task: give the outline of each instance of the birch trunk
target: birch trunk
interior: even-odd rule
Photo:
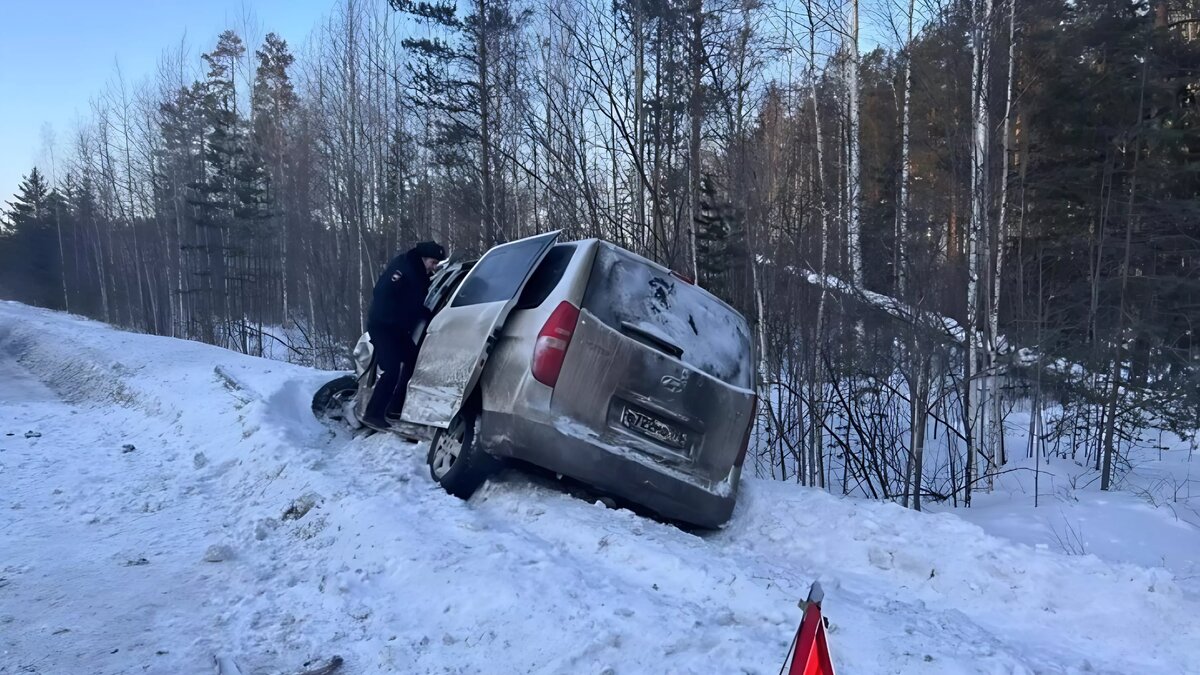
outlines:
[[[767,448],[771,448],[771,421],[773,417],[773,413],[769,380],[769,365],[767,359],[767,345],[765,335],[766,324],[765,315],[765,309],[758,262],[752,247],[750,260],[753,290],[755,298],[757,325],[758,358],[757,363],[757,390],[759,394],[759,403],[760,409],[765,406],[768,411],[767,420],[768,427]],[[756,470],[758,465],[756,460]]]
[[[1007,226],[1007,216],[1010,156],[1012,147],[1012,119],[1015,59],[1015,0],[1008,0],[1009,8],[1009,38],[1007,86],[1003,133],[1003,149],[1001,183],[999,203],[999,215],[997,221],[997,238],[995,255],[996,259],[989,320],[991,334],[995,339],[998,335],[998,312],[1002,289],[1002,277]]]
[[[632,160],[640,165],[639,176],[645,177],[644,162],[645,134],[644,103],[645,68],[645,41],[643,33],[643,14],[640,3],[634,3],[633,14],[635,62],[634,71],[635,84],[634,103],[636,148]],[[636,218],[639,229],[644,233],[646,226],[646,210],[645,197],[646,187],[642,178],[636,182]]]
[[[863,274],[861,249],[860,200],[860,146],[859,93],[859,0],[851,0],[851,20],[850,49],[847,80],[848,86],[849,125],[847,146],[849,174],[847,178],[847,249],[853,285],[857,288],[863,288]]]
[[[979,405],[983,392],[977,390],[977,360],[982,350],[978,312],[979,296],[980,248],[987,208],[987,187],[986,168],[988,144],[988,119],[987,96],[988,86],[987,29],[991,14],[991,0],[978,0],[976,7],[976,25],[972,48],[973,54],[972,94],[973,102],[971,186],[972,202],[970,229],[967,244],[968,272],[966,318],[968,347],[964,373],[964,406],[966,411],[965,432],[967,444],[965,504],[970,505],[972,483],[976,476],[979,450],[977,437]]]
[[[996,465],[1002,466],[1007,462],[1002,427],[1002,399],[998,376],[996,372],[999,356],[999,308],[1001,299],[1007,229],[1007,216],[1010,156],[1012,147],[1012,117],[1015,62],[1015,0],[1008,0],[1009,9],[1008,54],[1008,70],[1006,87],[1005,112],[1003,123],[1003,147],[1001,184],[996,232],[995,264],[992,282],[992,296],[989,308],[989,333],[991,340],[989,361],[992,366],[991,385],[991,401],[992,407],[989,419],[989,443]]]
[[[690,63],[690,72],[691,88],[689,104],[690,126],[689,149],[689,189],[691,218],[688,226],[691,273],[693,279],[700,282],[696,245],[696,217],[699,212],[699,201],[701,174],[701,137],[703,114],[701,86],[703,46],[703,16],[701,0],[693,0],[691,11],[692,29]]]
[[[909,0],[907,37],[906,48],[908,52],[905,65],[901,143],[901,174],[899,182],[899,196],[897,205],[895,278],[899,297],[906,298],[906,274],[905,269],[907,262],[906,242],[907,236],[909,195],[908,186],[910,178],[909,156],[911,121],[912,65],[913,28],[914,22],[915,0]]]
[[[816,71],[817,52],[815,46],[816,27],[812,12],[809,11],[809,91],[812,105],[816,165],[813,174],[816,178],[816,189],[818,193],[818,213],[820,257],[818,270],[820,274],[827,274],[829,244],[828,219],[828,205],[824,169],[824,150]],[[824,411],[823,400],[825,381],[820,352],[821,347],[820,338],[823,333],[826,305],[828,293],[826,286],[821,284],[813,343],[812,368],[810,379],[810,447],[815,456],[823,452],[823,423]]]
[[[912,394],[912,407],[913,415],[911,425],[912,462],[911,481],[910,487],[912,498],[912,508],[917,511],[921,511],[921,487],[923,480],[923,457],[925,444],[926,422],[928,411],[929,388],[931,377],[929,361],[921,354],[916,365],[917,372],[915,390]]]

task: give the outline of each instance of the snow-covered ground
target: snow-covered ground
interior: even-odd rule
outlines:
[[[918,514],[890,504],[839,498],[786,484],[747,479],[733,521],[722,531],[700,535],[574,498],[543,479],[508,470],[464,504],[430,482],[422,448],[379,436],[356,439],[321,426],[308,411],[311,393],[332,374],[236,354],[199,344],[120,332],[94,322],[0,302],[0,673],[213,673],[216,659],[247,674],[295,673],[311,660],[341,654],[346,673],[778,673],[810,582],[821,579],[839,673],[1200,673],[1200,596],[1192,579],[1198,530],[1129,495],[1088,499],[1084,526],[1087,556],[1048,544],[1029,507],[998,492],[970,513],[975,525],[952,513]]]
[[[1076,556],[1093,555],[1107,562],[1163,568],[1171,572],[1177,585],[1200,596],[1200,452],[1191,452],[1188,442],[1168,432],[1144,429],[1135,443],[1123,445],[1122,454],[1130,463],[1119,468],[1116,491],[1103,492],[1098,489],[1099,475],[1092,466],[1085,465],[1081,451],[1076,460],[1056,457],[1038,464],[1025,456],[1029,413],[1010,414],[1006,424],[1011,458],[990,492],[976,491],[972,509],[958,509],[953,512],[994,534],[1030,545]],[[932,510],[947,510],[945,504]],[[1192,671],[1200,673],[1200,662]]]

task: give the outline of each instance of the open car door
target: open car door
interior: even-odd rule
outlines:
[[[446,428],[478,381],[485,363],[503,325],[534,270],[557,240],[560,232],[556,231],[493,247],[477,262],[459,286],[450,303],[430,321],[408,387],[402,419],[411,423]]]
[[[476,261],[472,260],[452,263],[448,264],[434,275],[424,305],[435,315],[443,310],[464,278],[470,271]],[[414,343],[420,347],[426,334],[427,322],[422,319],[414,330],[412,337]]]

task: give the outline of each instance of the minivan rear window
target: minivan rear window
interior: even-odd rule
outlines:
[[[583,303],[584,307],[611,328],[678,358],[685,363],[731,385],[748,389],[752,387],[751,340],[748,324],[737,312],[706,292],[635,256],[608,245],[602,245],[597,252]]]
[[[571,260],[576,249],[575,244],[558,244],[551,249],[535,270],[524,288],[515,309],[529,309],[538,307],[542,304],[561,280],[565,271]]]
[[[534,260],[541,256],[547,245],[546,234],[511,243],[491,250],[482,257],[462,284],[451,305],[457,307],[511,300],[515,296],[530,273]]]

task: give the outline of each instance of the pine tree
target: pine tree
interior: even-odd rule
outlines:
[[[193,319],[200,294],[196,290],[203,285],[203,279],[196,275],[203,257],[199,248],[201,240],[194,218],[196,187],[203,182],[204,162],[203,154],[205,127],[203,107],[204,97],[203,83],[195,82],[190,86],[180,87],[158,106],[158,124],[161,141],[157,147],[153,186],[156,209],[170,226],[166,231],[171,257],[168,271],[178,325],[173,327],[172,334],[186,336],[196,334]]]
[[[388,0],[395,9],[450,33],[451,42],[437,38],[405,38],[402,43],[416,59],[412,71],[416,105],[435,114],[438,134],[433,144],[441,161],[477,173],[480,187],[479,212],[484,225],[483,242],[488,246],[504,240],[503,215],[498,208],[497,185],[501,172],[497,170],[498,158],[495,136],[498,119],[497,102],[500,97],[494,72],[504,58],[517,58],[515,54],[496,54],[503,37],[514,35],[526,14],[514,14],[510,0],[473,0],[471,13],[460,16],[455,2],[444,0],[429,2],[409,0]]]
[[[29,174],[25,176],[19,186],[15,201],[8,202],[9,207],[7,217],[10,226],[15,229],[22,225],[39,221],[45,218],[48,205],[50,188],[38,168],[34,167]]]
[[[290,314],[289,299],[289,261],[294,260],[292,238],[294,231],[299,225],[295,212],[288,207],[294,202],[295,189],[294,162],[289,135],[298,106],[298,100],[287,69],[295,62],[286,42],[273,33],[269,33],[257,53],[258,63],[251,99],[254,157],[248,168],[252,174],[256,166],[261,166],[264,173],[260,176],[249,176],[252,184],[263,188],[262,192],[252,196],[261,209],[263,236],[257,253],[262,262],[261,267],[271,278],[260,280],[260,292],[273,291],[270,296],[281,301],[281,318],[287,320]]]
[[[718,199],[714,182],[711,176],[705,174],[701,180],[698,213],[694,220],[696,244],[698,281],[712,292],[728,301],[733,302],[733,284],[730,275],[737,264],[745,259],[743,222],[743,214],[730,203]]]
[[[66,203],[61,193],[50,186],[39,170],[35,167],[22,181],[13,201],[8,202],[7,230],[0,239],[0,263],[3,267],[3,285],[20,301],[55,308],[63,308],[62,277],[62,254],[56,226],[66,214]]]
[[[699,146],[703,130],[690,126],[694,116],[697,122],[704,117],[702,69],[697,73],[694,68],[704,65],[703,24],[706,16],[695,3],[666,0],[619,0],[612,5],[629,27],[640,53],[638,65],[638,154],[635,158],[647,180],[646,191],[650,198],[648,218],[650,256],[675,267],[690,269],[690,252],[680,245],[681,229],[687,229],[686,216],[699,201],[701,190],[697,189],[693,198],[690,182],[699,174],[699,167],[680,166],[676,150],[687,148],[687,164],[701,164]],[[700,28],[703,34],[696,36],[695,28]]]
[[[190,201],[195,208],[195,222],[199,230],[194,252],[200,255],[192,267],[203,280],[206,305],[197,308],[206,323],[201,328],[204,339],[211,342],[216,340],[216,326],[208,324],[208,317],[230,318],[228,260],[230,231],[233,226],[234,192],[234,178],[237,155],[241,150],[237,140],[237,116],[234,66],[245,50],[239,37],[231,31],[226,31],[219,36],[217,47],[202,57],[209,67],[203,86],[202,113],[205,127],[202,177],[191,186],[194,192]]]

